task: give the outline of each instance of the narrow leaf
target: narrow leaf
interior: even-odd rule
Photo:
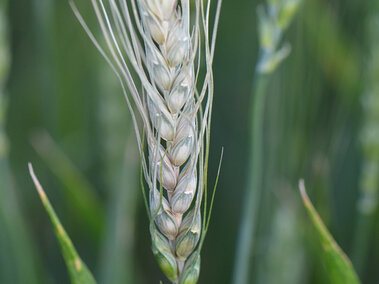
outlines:
[[[31,163],[28,163],[29,171],[39,195],[44,206],[54,227],[55,233],[61,247],[62,253],[68,269],[70,276],[72,284],[95,284],[96,282],[94,278],[89,270],[85,264],[80,258],[75,248],[65,230],[59,220],[49,200],[37,178],[33,170]]]
[[[306,192],[303,180],[299,180],[299,187],[302,199],[306,209],[315,228],[317,232],[318,239],[320,240],[323,251],[323,259],[325,263],[330,277],[331,283],[338,284],[356,284],[360,283],[357,275],[349,259],[335,241],[322,221],[320,217],[315,209],[312,204]]]

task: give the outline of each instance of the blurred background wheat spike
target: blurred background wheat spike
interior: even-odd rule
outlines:
[[[257,8],[258,16],[259,56],[258,60],[255,64],[254,74],[252,74],[252,88],[250,102],[250,113],[249,126],[250,130],[249,141],[247,152],[247,164],[246,171],[247,175],[244,194],[245,196],[242,206],[242,210],[236,246],[236,250],[233,277],[233,283],[239,284],[250,283],[251,257],[255,252],[255,240],[262,193],[264,189],[263,185],[265,181],[263,168],[264,154],[264,135],[265,113],[267,97],[267,85],[270,84],[271,74],[277,69],[279,65],[290,53],[290,44],[286,43],[281,46],[283,39],[283,34],[287,29],[298,9],[301,2],[300,0],[271,0]]]
[[[27,162],[31,161],[57,213],[81,256],[100,283],[155,283],[164,277],[153,259],[149,242],[148,222],[138,186],[139,158],[131,155],[137,148],[134,137],[130,134],[131,122],[118,83],[80,28],[66,1],[28,0],[1,1],[0,74],[0,135],[8,147],[0,146],[0,283],[69,283],[69,278],[49,221],[27,173]],[[378,93],[376,85],[378,75],[376,55],[378,51],[375,21],[379,1],[327,0],[308,0],[303,3],[285,34],[285,41],[291,42],[291,53],[277,68],[267,87],[263,135],[263,187],[256,231],[255,248],[250,267],[253,283],[314,284],[330,283],[314,233],[297,191],[298,178],[304,177],[311,200],[339,245],[353,261],[363,283],[378,283],[379,235],[378,208],[374,206],[377,172],[372,164],[376,158],[370,145],[378,139],[375,110]],[[248,126],[251,79],[259,49],[255,9],[264,1],[224,1],[214,62],[215,93],[209,173],[210,182],[215,179],[220,146],[225,146],[225,155],[211,223],[202,254],[202,271],[198,283],[231,283],[236,241],[245,181],[249,130]],[[95,24],[90,1],[78,1],[88,21]],[[365,189],[369,184],[370,194]]]

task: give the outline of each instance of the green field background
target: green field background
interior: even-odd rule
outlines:
[[[147,218],[139,185],[139,157],[130,116],[119,85],[111,70],[96,50],[75,18],[66,0],[1,0],[1,15],[0,28],[4,31],[0,43],[4,56],[0,58],[0,172],[0,283],[21,284],[69,283],[69,277],[50,223],[28,174],[27,162],[32,162],[42,184],[79,253],[100,283],[168,283],[156,264],[152,254]],[[336,241],[352,260],[363,283],[379,283],[379,222],[376,204],[379,181],[379,164],[373,173],[366,165],[376,157],[379,147],[379,60],[379,1],[329,0],[304,0],[283,40],[292,46],[291,53],[271,76],[267,90],[264,126],[264,188],[259,210],[259,221],[251,267],[251,284],[313,284],[330,283],[315,235],[297,189],[298,179],[304,178],[311,199]],[[237,236],[246,179],[250,124],[251,85],[258,52],[256,7],[264,2],[252,0],[223,0],[214,66],[215,87],[209,171],[209,183],[214,183],[221,150],[224,146],[224,158],[209,231],[204,245],[199,283],[231,283]],[[97,27],[90,1],[78,1],[83,15],[93,27]],[[376,190],[367,194],[364,179],[366,175]],[[367,146],[367,130],[378,142]],[[368,109],[377,102],[378,113],[369,115]],[[372,211],[368,219],[361,216],[365,209]],[[372,101],[364,103],[368,92]]]

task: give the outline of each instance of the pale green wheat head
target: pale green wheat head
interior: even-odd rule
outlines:
[[[195,0],[191,6],[190,0],[117,0],[91,0],[103,37],[104,47],[97,40],[81,16],[73,1],[71,5],[78,19],[97,48],[104,57],[120,81],[132,117],[141,157],[143,174],[149,189],[147,201],[153,252],[162,270],[171,281],[177,283],[196,283],[200,270],[200,251],[209,221],[206,205],[202,206],[207,190],[206,183],[210,124],[213,96],[213,82],[212,65],[216,33],[221,2],[218,1],[215,19],[210,18],[211,0]],[[147,158],[143,150],[144,139],[147,143]],[[201,65],[205,68],[205,72],[200,72]]]

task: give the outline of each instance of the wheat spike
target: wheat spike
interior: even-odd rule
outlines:
[[[150,228],[154,254],[163,272],[173,283],[196,283],[200,269],[200,248],[208,224],[202,220],[200,209],[206,187],[207,157],[209,141],[209,133],[213,96],[213,81],[212,66],[216,33],[221,5],[221,1],[218,1],[211,37],[209,33],[211,0],[196,0],[192,11],[189,0],[117,0],[110,0],[105,3],[101,0],[91,0],[104,38],[107,50],[100,45],[83,19],[72,1],[70,2],[76,16],[95,45],[111,67],[120,81],[132,116],[139,148],[141,152],[143,172],[149,188],[149,212],[151,223]],[[148,148],[147,160],[143,151],[142,131],[144,131]],[[199,79],[199,71],[201,63],[205,63],[205,76]],[[131,68],[137,75],[137,79],[132,79]],[[139,114],[142,124],[134,112],[135,108]]]

